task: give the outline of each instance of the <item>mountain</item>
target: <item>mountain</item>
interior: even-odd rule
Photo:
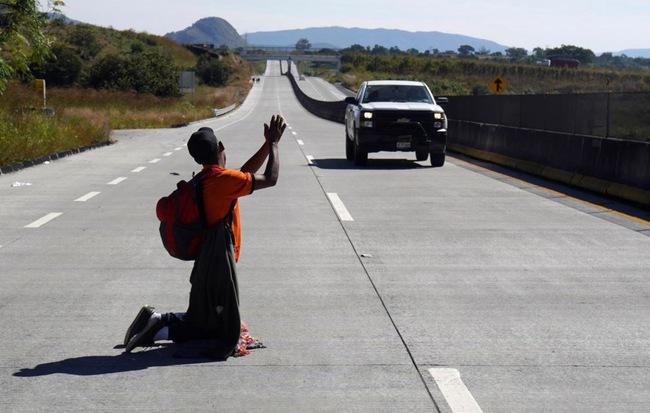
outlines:
[[[627,49],[622,51],[614,53],[616,55],[620,55],[624,54],[629,57],[635,58],[637,57],[646,58],[650,58],[650,49]]]
[[[486,49],[492,52],[505,51],[508,47],[489,40],[454,34],[449,34],[435,31],[427,32],[413,32],[391,29],[374,29],[331,27],[324,27],[266,32],[247,33],[245,37],[248,45],[293,47],[299,39],[304,38],[309,40],[313,47],[321,43],[330,45],[334,48],[345,48],[356,44],[373,48],[376,44],[388,48],[397,47],[401,50],[416,49],[421,52],[431,49],[437,49],[442,52],[449,50],[455,51],[462,45],[470,45],[476,50]]]
[[[211,44],[217,46],[225,45],[230,48],[245,47],[245,40],[240,36],[232,25],[222,18],[214,17],[209,17],[197,21],[192,26],[180,31],[166,34],[164,37],[170,38],[179,43],[190,44]]]
[[[476,50],[486,49],[491,52],[504,51],[508,47],[488,40],[454,34],[449,34],[438,32],[411,32],[402,30],[329,27],[247,33],[243,38],[237,32],[232,25],[222,18],[210,17],[199,20],[190,27],[180,31],[164,35],[180,43],[199,44],[226,45],[231,48],[243,47],[247,44],[253,46],[292,47],[302,38],[308,39],[314,49],[327,48],[335,49],[344,48],[357,44],[373,48],[376,44],[388,48],[397,47],[401,50],[407,50],[413,48],[423,52],[430,49],[437,49],[443,52],[449,50],[455,51],[462,45],[470,45]]]

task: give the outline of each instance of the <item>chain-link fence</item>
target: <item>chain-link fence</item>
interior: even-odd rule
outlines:
[[[650,93],[595,93],[589,94],[539,95],[450,96],[449,103],[445,106],[445,110],[450,119],[508,126],[519,128],[534,129],[583,135],[643,141],[650,141]]]

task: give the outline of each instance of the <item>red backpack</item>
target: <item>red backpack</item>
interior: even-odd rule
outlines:
[[[177,189],[167,196],[160,199],[157,204],[156,209],[157,218],[161,221],[159,231],[165,248],[171,256],[183,260],[195,260],[199,252],[207,225],[204,211],[201,182],[206,175],[202,171],[187,182],[182,180],[177,183]]]

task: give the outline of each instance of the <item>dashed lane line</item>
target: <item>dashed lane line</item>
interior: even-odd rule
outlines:
[[[308,164],[309,165],[313,165],[314,163],[314,157],[310,155],[306,155],[305,157],[306,157]]]
[[[62,213],[58,212],[52,212],[33,222],[25,226],[25,228],[38,228],[53,220],[62,215]]]
[[[341,221],[354,221],[354,220],[339,197],[337,193],[326,193],[327,196],[330,202],[336,213]]]
[[[428,371],[434,379],[450,408],[453,413],[483,413],[478,404],[461,379],[459,370],[451,368],[432,368]]]
[[[126,180],[128,178],[124,177],[119,177],[107,183],[107,185],[117,185]]]
[[[92,192],[90,192],[85,195],[74,200],[76,202],[85,202],[91,199],[100,194],[100,192],[94,191]]]
[[[145,169],[147,168],[143,166],[139,166],[141,167],[138,167],[132,170],[131,172],[136,173],[138,173],[144,170]]]
[[[150,164],[154,164],[159,162],[162,159],[158,158],[154,158],[156,159],[151,159],[153,160],[149,161]]]

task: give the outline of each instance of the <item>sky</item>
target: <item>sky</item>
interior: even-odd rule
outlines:
[[[466,0],[375,0],[368,1],[344,0],[309,1],[305,0],[110,0],[64,0],[63,13],[70,18],[95,25],[124,30],[128,29],[160,35],[185,29],[201,18],[218,17],[225,19],[242,35],[253,32],[337,26],[346,27],[398,29],[409,31],[433,31],[470,36],[494,41],[507,47],[521,47],[531,52],[535,47],[548,48],[571,45],[589,49],[597,54],[628,49],[650,48],[650,0],[494,0],[488,1]],[[307,39],[314,43],[319,39]]]

